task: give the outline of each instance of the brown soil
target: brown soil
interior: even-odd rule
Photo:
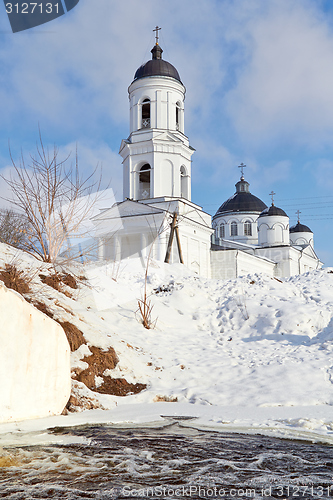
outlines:
[[[84,362],[88,363],[89,367],[77,375],[76,380],[77,380],[85,384],[90,390],[103,394],[109,394],[119,396],[125,396],[131,393],[136,394],[147,388],[146,385],[138,383],[134,384],[129,383],[124,379],[113,379],[109,376],[104,376],[103,374],[106,369],[111,369],[115,368],[119,360],[112,346],[108,351],[103,351],[96,347],[92,347],[88,346],[93,355],[82,358]],[[95,378],[97,376],[103,378],[103,382],[100,386],[96,387]]]
[[[61,291],[61,285],[62,281],[60,276],[61,275],[53,273],[55,274],[46,275],[40,274],[39,276],[42,282],[47,285],[53,288],[58,291]]]
[[[29,278],[24,271],[20,270],[14,265],[9,264],[5,264],[5,269],[0,270],[0,280],[3,281],[6,287],[14,290],[23,295],[31,292],[29,284]]]
[[[42,312],[52,319],[53,319],[53,313],[49,310],[45,304],[39,301],[35,301],[37,302],[32,302],[32,303],[34,306],[35,307]]]
[[[81,345],[86,343],[84,336],[81,330],[80,330],[73,324],[67,321],[63,322],[54,318],[53,312],[49,310],[45,303],[38,301],[30,301],[36,308],[61,325],[64,330],[70,346],[71,351],[73,352],[81,346]]]
[[[119,396],[126,396],[130,394],[137,394],[146,389],[148,385],[140,383],[132,384],[128,382],[123,378],[113,379],[110,377],[103,377],[104,381],[99,387],[94,389],[94,391],[103,394],[109,394]]]
[[[78,349],[81,345],[86,343],[86,341],[83,334],[81,330],[79,330],[76,326],[71,323],[67,321],[66,322],[62,322],[59,320],[54,320],[56,321],[61,325],[64,330],[68,340],[70,347],[71,351],[73,352]]]
[[[78,287],[76,278],[72,275],[67,273],[62,275],[62,282],[66,285],[73,289],[77,289]]]
[[[63,284],[73,289],[77,289],[78,287],[76,278],[72,275],[67,273],[62,274],[58,273],[52,273],[54,274],[46,275],[40,274],[39,276],[42,282],[58,291],[63,292],[62,287]]]
[[[103,410],[103,406],[96,400],[75,394],[72,394],[62,414],[66,415],[70,412],[75,412],[79,410],[86,409],[88,410],[93,409],[97,409],[102,408]]]

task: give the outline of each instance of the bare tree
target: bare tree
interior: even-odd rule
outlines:
[[[81,229],[82,224],[89,218],[92,208],[101,195],[98,191],[101,183],[101,174],[95,183],[94,179],[97,168],[87,178],[81,178],[79,171],[77,150],[74,165],[69,161],[69,155],[60,161],[59,156],[59,150],[55,145],[51,152],[44,147],[40,131],[39,140],[36,147],[36,153],[30,156],[28,166],[26,163],[22,152],[19,164],[15,162],[10,151],[12,163],[14,168],[13,174],[8,178],[2,177],[10,188],[12,193],[11,203],[24,215],[27,222],[27,237],[22,244],[22,249],[46,262],[55,263],[64,245],[74,237],[82,234]]]
[[[0,242],[8,244],[21,249],[25,247],[30,245],[28,238],[29,226],[28,222],[25,216],[17,213],[10,209],[6,208],[7,209],[0,209]]]

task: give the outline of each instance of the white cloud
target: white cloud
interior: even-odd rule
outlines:
[[[330,141],[333,131],[333,68],[332,64],[333,54],[333,33],[326,20],[313,3],[302,1],[272,0],[266,12],[255,19],[250,19],[244,27],[248,36],[244,36],[244,43],[250,41],[251,52],[248,62],[243,69],[234,89],[227,94],[228,109],[236,129],[240,133],[243,140],[250,148],[262,147],[267,140],[270,147],[273,141],[288,145],[293,144],[309,147],[320,147]]]

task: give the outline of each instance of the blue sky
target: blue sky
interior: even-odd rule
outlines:
[[[177,68],[186,87],[185,132],[196,151],[193,157],[192,199],[213,215],[221,204],[234,193],[234,185],[239,177],[238,163],[247,164],[245,176],[250,183],[250,191],[269,205],[271,191],[276,192],[275,203],[286,211],[292,224],[296,222],[296,210],[301,210],[301,221],[314,231],[316,252],[326,265],[333,266],[332,224],[333,220],[333,7],[328,0],[170,0],[166,2],[145,0],[80,0],[78,6],[61,18],[29,31],[12,34],[4,8],[0,17],[0,173],[10,173],[8,141],[16,158],[22,148],[25,153],[33,152],[40,124],[45,143],[58,145],[62,154],[73,151],[77,142],[81,169],[89,173],[100,162],[103,166],[105,185],[109,180],[118,200],[122,199],[122,166],[118,153],[120,142],[129,134],[129,112],[127,90],[137,68],[151,57],[150,51],[154,42],[153,27],[162,26],[160,43],[164,51],[163,56]],[[4,184],[0,184],[0,194],[5,192]]]

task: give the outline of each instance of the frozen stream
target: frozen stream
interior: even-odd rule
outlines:
[[[0,462],[0,499],[72,499],[161,498],[303,498],[333,498],[333,450],[332,446],[258,436],[199,431],[172,421],[169,426],[157,429],[116,429],[112,426],[98,425],[54,430],[52,433],[66,435],[70,444],[54,444],[4,448]]]

